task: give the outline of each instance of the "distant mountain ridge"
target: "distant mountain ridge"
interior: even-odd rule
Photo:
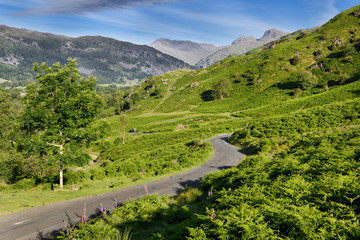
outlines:
[[[186,40],[187,41],[173,40],[161,38],[156,40],[148,45],[162,52],[179,59],[191,65],[195,65],[198,61],[207,56],[223,48],[224,47],[218,47],[211,44],[203,43],[197,43],[192,41]]]
[[[80,73],[84,75],[91,74],[99,78],[99,83],[130,85],[138,84],[142,80],[148,77],[161,74],[170,71],[183,68],[190,68],[190,66],[182,61],[161,52],[151,47],[143,45],[138,45],[100,36],[88,36],[75,38],[9,27],[4,25],[0,25],[0,78],[12,81],[14,85],[25,85],[29,80],[34,78],[31,65],[35,62],[46,62],[51,65],[55,62],[66,63],[68,56],[77,59],[79,66]]]
[[[284,36],[288,35],[290,33],[285,32],[275,29],[271,29],[266,31],[265,31],[264,35],[259,39],[252,37],[248,37],[244,36],[240,37],[233,42],[230,46],[223,48],[208,56],[202,59],[196,63],[196,66],[203,68],[207,67],[229,56],[234,55],[239,55],[270,42],[279,39]]]

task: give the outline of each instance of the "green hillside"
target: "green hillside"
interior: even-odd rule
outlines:
[[[199,70],[180,70],[149,78],[137,86],[127,91],[104,95],[107,104],[102,114],[110,130],[105,138],[92,145],[87,151],[97,156],[93,164],[76,171],[68,167],[65,177],[68,189],[73,182],[81,186],[78,195],[112,190],[123,186],[182,171],[206,161],[212,153],[211,146],[201,141],[222,133],[233,133],[228,141],[240,147],[247,156],[237,167],[206,176],[200,189],[190,189],[173,198],[153,195],[134,201],[129,201],[108,215],[81,225],[59,238],[102,239],[118,239],[129,231],[134,239],[360,239],[360,190],[359,167],[360,131],[360,5],[341,13],[315,31],[290,36],[258,49],[244,56],[226,59],[208,68]],[[30,192],[27,188],[33,188],[31,194],[47,192],[56,175],[33,177],[24,170],[25,177],[11,185],[1,185],[4,193],[21,202],[21,194]],[[121,116],[115,115],[116,101],[123,107]],[[139,134],[123,133],[135,128]],[[11,206],[11,202],[3,201],[4,208]],[[2,178],[7,175],[2,171]]]
[[[176,69],[189,68],[189,65],[175,58],[160,52],[148,46],[134,44],[100,36],[89,36],[74,38],[46,33],[37,32],[24,29],[18,29],[0,25],[0,79],[8,80],[7,86],[24,86],[33,80],[34,76],[31,71],[34,62],[46,62],[50,64],[57,62],[64,64],[69,57],[78,59],[80,73],[84,76],[92,75],[99,78],[99,83],[104,84],[135,85],[148,77]]]
[[[360,41],[359,37],[358,18],[345,12],[336,17],[316,31],[287,38],[276,41],[271,44],[271,49],[261,48],[255,53],[239,58],[229,58],[206,69],[186,73],[177,78],[177,82],[171,81],[167,85],[165,80],[174,78],[175,73],[160,76],[149,79],[141,85],[141,89],[137,90],[142,96],[148,96],[147,92],[153,93],[157,88],[164,92],[172,91],[171,96],[163,100],[155,100],[157,104],[155,112],[162,112],[186,111],[207,113],[212,112],[243,112],[259,107],[277,102],[284,102],[298,97],[326,92],[330,88],[354,81],[358,79]],[[210,90],[213,84],[224,78],[231,80],[230,98],[217,101],[203,101],[201,97],[206,91]],[[313,79],[314,83],[301,83],[300,76],[306,76],[308,81]],[[147,108],[141,104],[140,110],[143,111]],[[143,104],[148,105],[147,99]],[[150,86],[154,90],[149,91]]]

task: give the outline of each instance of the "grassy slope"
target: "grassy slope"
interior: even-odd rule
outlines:
[[[153,86],[154,90],[158,88],[164,91],[168,91],[171,85],[172,94],[160,103],[160,99],[148,102],[148,98],[141,103],[140,111],[145,111],[152,106],[156,106],[155,112],[164,113],[164,112],[185,111],[208,113],[231,112],[252,109],[261,106],[286,101],[292,98],[293,89],[297,87],[295,75],[304,70],[311,70],[314,75],[318,77],[320,89],[315,90],[320,93],[326,85],[333,86],[341,83],[341,76],[350,81],[354,78],[358,79],[359,57],[359,40],[358,18],[346,16],[348,12],[335,18],[316,31],[305,35],[299,35],[276,41],[278,44],[272,49],[266,49],[258,53],[239,58],[229,58],[206,69],[196,71],[184,72],[175,83],[164,85],[159,79],[172,79],[182,72],[175,72],[153,78],[141,85],[141,89],[136,90],[143,96],[148,97],[153,90],[148,87]],[[227,78],[233,81],[230,98],[214,102],[205,102],[201,100],[201,93],[210,89],[212,84],[222,78]],[[301,62],[295,66],[290,63],[290,59],[297,55],[301,57]],[[190,83],[199,84],[190,88]],[[315,67],[322,64],[321,70]],[[253,84],[257,79],[262,82]]]
[[[131,225],[135,239],[154,238],[176,239],[191,235],[196,239],[206,236],[210,238],[251,238],[251,233],[268,234],[283,238],[292,237],[310,236],[311,231],[324,231],[331,228],[336,233],[343,233],[346,229],[357,232],[358,204],[356,197],[357,185],[345,196],[352,200],[352,207],[344,198],[331,204],[344,204],[344,211],[352,215],[347,219],[328,217],[327,227],[313,229],[303,221],[293,221],[291,225],[305,226],[302,234],[295,229],[293,234],[282,232],[292,220],[283,220],[269,224],[269,219],[287,212],[294,215],[293,209],[299,213],[317,211],[317,207],[307,209],[310,201],[321,201],[313,198],[306,198],[307,204],[299,201],[298,208],[292,207],[291,197],[296,193],[309,190],[297,186],[301,184],[316,189],[311,179],[301,180],[302,169],[312,169],[308,166],[297,167],[300,151],[308,152],[307,148],[315,148],[319,143],[314,140],[322,137],[326,143],[338,138],[351,143],[344,146],[338,144],[323,150],[328,156],[339,148],[349,149],[338,153],[337,159],[356,159],[355,148],[358,144],[358,119],[360,90],[358,71],[360,62],[359,46],[360,18],[349,14],[360,7],[356,7],[341,14],[315,32],[279,40],[274,49],[259,49],[252,55],[226,59],[206,69],[196,71],[180,70],[153,77],[147,80],[134,90],[142,98],[128,115],[127,131],[135,127],[140,132],[154,132],[147,135],[127,135],[125,146],[120,144],[118,116],[114,116],[106,119],[112,130],[110,135],[103,143],[99,143],[93,150],[101,154],[96,165],[84,170],[84,178],[75,178],[82,189],[77,194],[69,194],[69,198],[118,188],[134,181],[138,182],[183,170],[191,166],[197,165],[209,158],[211,151],[210,146],[194,147],[198,139],[207,139],[220,133],[237,131],[232,142],[242,147],[250,154],[255,154],[234,170],[223,171],[207,178],[202,190],[191,190],[182,194],[178,199],[152,196],[127,204],[105,220],[93,221],[76,231],[73,235],[86,233],[94,238],[104,238],[107,234],[104,228],[115,234],[126,226]],[[202,100],[201,96],[223,77],[232,81],[230,98],[210,102]],[[299,86],[297,79],[298,72],[311,70],[319,81],[318,87],[293,94]],[[21,200],[29,191],[20,191],[7,188],[2,203],[3,210],[11,208],[11,202],[15,199]],[[300,170],[294,171],[295,179],[291,178],[282,181],[269,174],[276,169],[288,169],[290,165]],[[258,198],[280,201],[271,206],[261,203],[262,208],[257,207],[260,203],[242,196],[244,192],[259,193]],[[50,189],[46,184],[32,189],[36,198],[45,193],[39,188]],[[278,194],[290,184],[291,198],[283,198]],[[216,193],[210,202],[206,200],[206,192],[212,187]],[[289,60],[298,54],[301,58],[299,65],[292,65]],[[340,169],[334,168],[321,182],[336,175]],[[270,208],[280,210],[264,216],[258,213]],[[275,181],[276,192],[268,191],[270,183]],[[38,204],[55,201],[45,196]],[[215,222],[210,217],[213,210],[219,215]],[[282,201],[288,202],[288,208],[280,208]],[[324,215],[324,211],[314,217],[314,222]],[[345,227],[339,229],[335,226],[341,222]],[[356,176],[348,176],[351,181],[358,180]],[[186,129],[177,129],[180,123]],[[100,190],[95,186],[108,186]],[[259,178],[263,179],[261,183],[254,181]],[[231,190],[226,187],[233,183]],[[344,163],[350,166],[351,161]]]
[[[133,239],[177,239],[181,238],[198,239],[272,238],[276,239],[309,238],[332,238],[355,239],[360,237],[359,216],[360,210],[359,189],[359,136],[360,88],[358,71],[360,62],[359,45],[360,17],[354,16],[353,12],[360,12],[360,7],[356,6],[340,14],[315,32],[291,37],[277,41],[275,48],[258,51],[251,55],[227,59],[206,69],[195,71],[174,72],[151,78],[136,90],[143,98],[129,117],[132,127],[137,127],[143,131],[159,132],[164,135],[173,132],[178,123],[186,124],[187,132],[197,130],[203,137],[226,131],[237,130],[231,139],[232,143],[237,144],[250,155],[236,168],[209,175],[205,178],[201,190],[195,189],[183,193],[174,200],[167,197],[150,196],[126,204],[105,218],[91,221],[75,230],[72,236],[92,239],[117,236],[126,227],[132,227]],[[229,78],[233,81],[230,98],[208,102],[201,100],[201,94],[222,78]],[[317,87],[294,94],[299,86],[297,78],[298,72],[309,71],[319,79]],[[295,66],[289,62],[297,54],[302,60]],[[159,88],[164,95],[161,99],[150,94]],[[207,192],[211,190],[215,193],[208,199]],[[143,127],[143,121],[149,123]]]

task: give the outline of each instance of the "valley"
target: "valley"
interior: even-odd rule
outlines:
[[[58,165],[47,161],[57,155],[55,149],[45,150],[43,130],[22,136],[20,112],[9,112],[17,103],[6,89],[0,91],[0,125],[5,131],[1,132],[0,170],[1,184],[1,220],[18,211],[59,201],[103,193],[138,184],[145,185],[150,181],[180,173],[205,163],[213,156],[213,148],[206,140],[225,133],[232,133],[227,142],[238,147],[245,156],[241,163],[234,167],[205,175],[199,188],[188,187],[176,196],[152,194],[150,189],[149,194],[136,200],[130,199],[115,209],[107,205],[111,212],[82,223],[61,234],[58,239],[264,239],[358,239],[360,235],[359,216],[360,212],[359,183],[360,109],[360,6],[358,5],[335,16],[327,23],[310,31],[297,32],[259,47],[243,55],[226,58],[204,69],[180,69],[149,77],[136,86],[107,92],[99,90],[97,93],[103,104],[89,129],[101,129],[95,133],[89,132],[91,142],[76,149],[67,146],[67,160],[64,172],[64,190],[59,191]],[[82,214],[83,202],[77,208],[78,215]],[[24,140],[36,143],[27,145]],[[18,119],[20,126],[16,125],[14,119]],[[25,122],[31,124],[37,121]]]

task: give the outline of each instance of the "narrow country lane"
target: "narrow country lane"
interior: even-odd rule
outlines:
[[[100,212],[100,208],[99,204],[102,203],[104,208],[113,210],[115,199],[120,203],[129,199],[136,199],[145,195],[144,185],[148,187],[148,194],[164,194],[175,195],[187,187],[196,187],[200,185],[200,181],[206,174],[235,166],[239,163],[244,156],[237,147],[231,145],[226,142],[227,137],[231,134],[224,134],[208,140],[213,146],[214,150],[214,154],[210,160],[202,165],[185,172],[141,185],[126,188],[107,193],[56,203],[46,205],[29,209],[23,211],[0,217],[0,239],[4,240],[21,239],[40,239],[45,238],[51,233],[65,228],[63,221],[79,222],[83,213],[83,209],[85,202],[87,207],[87,216],[95,216]]]

